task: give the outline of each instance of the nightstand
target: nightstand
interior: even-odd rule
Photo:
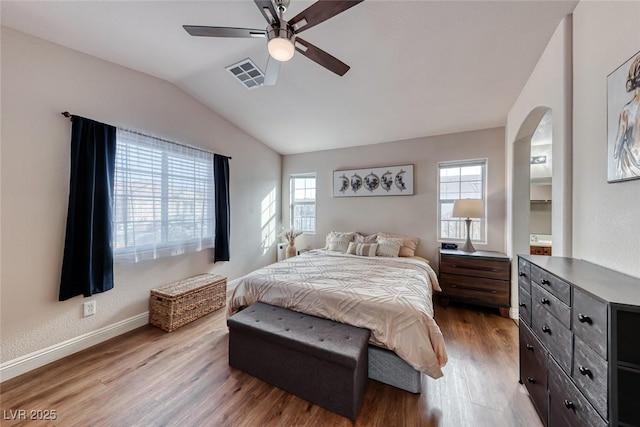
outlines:
[[[510,297],[510,270],[511,264],[508,256],[500,252],[486,251],[466,252],[458,250],[451,250],[439,249],[439,279],[442,290],[440,297],[441,304],[445,306],[452,300],[468,303],[498,308],[502,317],[509,317]]]

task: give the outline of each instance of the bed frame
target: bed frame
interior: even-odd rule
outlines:
[[[369,361],[368,372],[368,377],[375,380],[401,389],[416,394],[421,393],[421,384],[422,374],[411,366],[392,351],[375,346],[369,344],[368,351],[368,357]]]

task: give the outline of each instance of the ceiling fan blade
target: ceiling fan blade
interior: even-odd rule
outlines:
[[[279,25],[280,21],[278,17],[278,14],[271,0],[254,0],[254,1],[260,10],[264,17],[266,21],[270,24],[274,24]]]
[[[274,59],[268,54],[268,61],[266,67],[264,81],[264,86],[273,86],[276,84],[278,76],[280,70],[281,62]]]
[[[297,15],[287,22],[293,28],[295,33],[299,33],[316,25],[341,13],[363,1],[364,0],[319,0]]]
[[[227,37],[250,38],[262,38],[266,36],[266,31],[259,29],[236,28],[230,27],[195,26],[189,25],[184,25],[183,28],[192,36],[215,37]]]
[[[296,50],[308,58],[342,77],[350,68],[349,66],[331,55],[308,42],[298,37],[295,40]]]

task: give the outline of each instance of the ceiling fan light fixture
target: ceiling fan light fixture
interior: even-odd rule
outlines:
[[[271,57],[276,60],[282,62],[288,61],[293,57],[295,50],[294,40],[295,36],[284,20],[282,16],[279,25],[272,25],[267,27],[268,47],[268,51]]]
[[[271,57],[276,60],[281,62],[285,62],[290,60],[293,56],[295,51],[295,47],[291,40],[284,38],[280,37],[276,37],[269,40],[268,45],[268,50]]]

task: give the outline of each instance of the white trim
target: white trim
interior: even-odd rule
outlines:
[[[518,319],[519,315],[519,310],[520,309],[511,307],[509,311],[510,318],[514,319]]]
[[[149,323],[149,311],[143,313],[99,329],[28,354],[0,364],[0,383],[5,381],[85,349],[114,337],[125,333],[145,325]]]

